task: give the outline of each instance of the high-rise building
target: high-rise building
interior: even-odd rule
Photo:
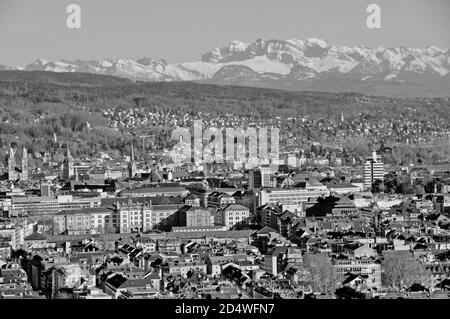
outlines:
[[[255,169],[251,169],[249,172],[249,189],[258,189],[266,187],[271,187],[271,172],[270,167],[264,166],[260,167],[262,168]]]
[[[382,160],[380,155],[377,155],[376,151],[373,151],[372,156],[367,158],[365,163],[364,174],[364,187],[367,188],[372,188],[373,183],[377,180],[383,181],[384,179],[384,168]]]
[[[65,158],[63,163],[62,178],[66,180],[69,180],[74,174],[73,159],[70,153],[69,147],[67,146],[66,154],[66,158]]]

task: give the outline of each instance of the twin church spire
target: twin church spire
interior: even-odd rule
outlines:
[[[26,147],[23,147],[22,152],[22,157],[20,170],[17,166],[15,156],[17,151],[12,147],[10,147],[8,161],[8,180],[12,181],[19,180],[25,181],[29,179],[28,153]],[[70,153],[69,147],[67,145],[66,151],[66,155],[63,163],[62,176],[63,179],[68,180],[75,175],[78,175],[78,173],[74,167],[73,162],[73,158]],[[133,142],[131,142],[131,146],[130,161],[128,165],[128,169],[129,177],[131,178],[135,176],[137,171],[136,158],[135,160],[134,147]]]
[[[28,154],[27,150],[24,146],[22,149],[22,157],[20,170],[17,166],[16,163],[15,154],[16,156],[16,150],[12,147],[11,146],[9,151],[8,166],[8,180],[11,181],[21,180],[22,181],[27,181],[29,178]]]

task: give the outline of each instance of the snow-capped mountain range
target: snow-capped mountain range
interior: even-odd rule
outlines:
[[[221,84],[230,84],[302,90],[351,91],[373,94],[398,95],[450,95],[450,50],[431,46],[421,49],[401,47],[387,47],[369,48],[362,46],[353,47],[332,45],[322,39],[290,40],[258,40],[252,43],[234,41],[221,48],[216,48],[203,55],[200,62],[170,63],[165,60],[155,60],[150,58],[134,59],[111,59],[95,61],[56,61],[52,62],[38,59],[23,69],[28,71],[83,72],[110,75],[144,81],[197,81]],[[9,68],[0,65],[0,70]],[[404,93],[397,94],[394,88]]]

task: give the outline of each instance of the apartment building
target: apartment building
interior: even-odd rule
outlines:
[[[202,207],[187,207],[189,208],[184,208],[179,211],[179,226],[193,227],[208,226],[213,226],[213,219],[212,212],[210,209]]]
[[[232,196],[226,193],[217,191],[214,191],[208,195],[207,203],[208,207],[213,208],[223,208],[231,204],[235,204],[236,202],[235,198]]]
[[[152,225],[152,207],[151,202],[129,202],[116,205],[116,213],[118,225],[118,229],[120,233],[140,232],[144,232],[153,228]]]
[[[221,213],[223,225],[228,229],[232,228],[235,225],[243,222],[248,221],[248,220],[250,216],[250,211],[247,207],[237,204],[231,204],[224,208]]]
[[[53,217],[53,233],[56,234],[66,233],[71,235],[92,234],[101,234],[108,231],[108,218],[112,215],[113,211],[109,208],[94,208],[74,210],[66,210],[56,213]]]
[[[334,267],[335,275],[338,278],[343,276],[347,273],[351,273],[357,275],[362,275],[368,277],[367,284],[370,288],[381,288],[381,264],[377,263],[372,259],[368,258],[363,258],[359,259],[338,259],[334,260],[333,269]]]

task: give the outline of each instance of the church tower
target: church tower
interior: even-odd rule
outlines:
[[[137,171],[135,158],[134,153],[134,151],[133,142],[131,142],[131,148],[130,161],[128,165],[128,168],[129,178],[133,178],[136,174],[136,169]]]
[[[28,158],[27,150],[24,146],[23,149],[23,153],[21,167],[22,172],[21,175],[21,180],[26,181],[28,180],[28,171],[29,173]]]
[[[11,146],[9,150],[8,167],[8,179],[9,181],[13,181],[17,179],[16,168],[15,154],[15,150]]]
[[[64,160],[63,164],[62,177],[64,180],[68,180],[74,175],[73,160],[70,153],[69,147],[67,146],[66,154],[66,158]]]

